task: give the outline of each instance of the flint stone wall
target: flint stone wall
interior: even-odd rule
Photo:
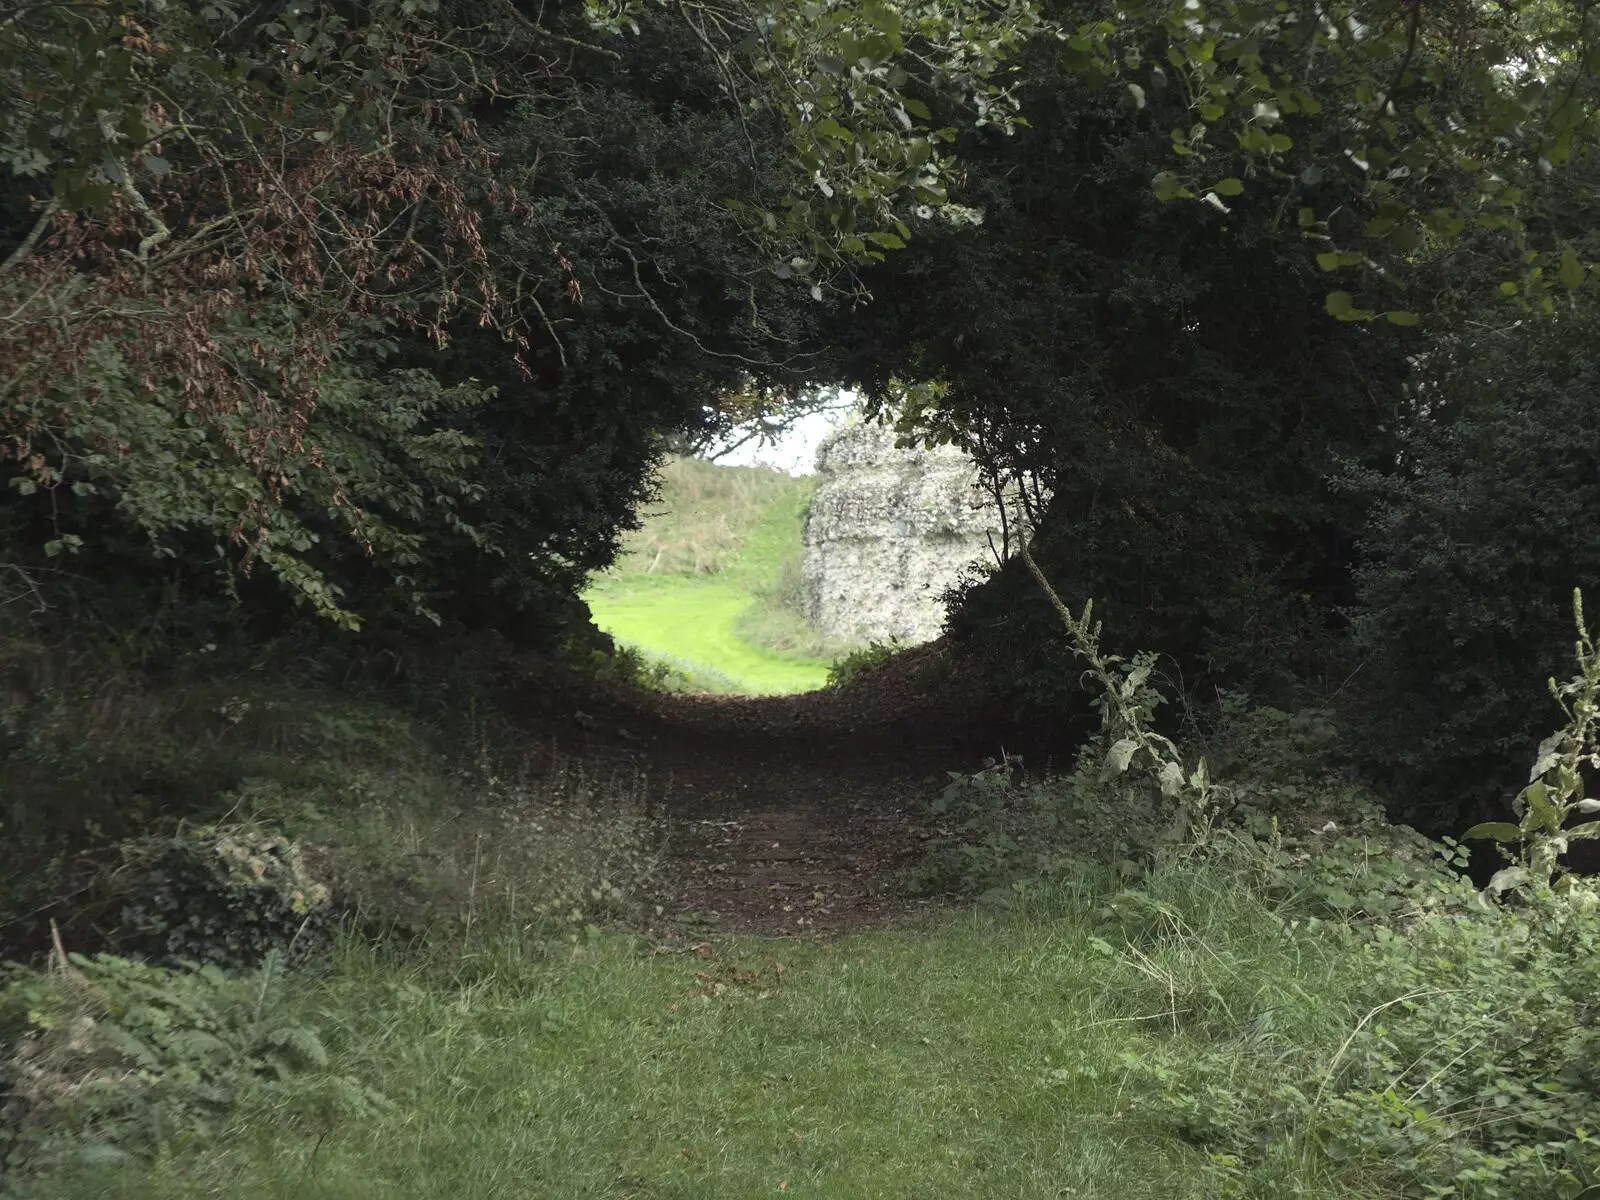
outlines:
[[[811,503],[805,528],[802,576],[807,617],[820,632],[845,641],[887,641],[892,638],[908,645],[932,640],[940,634],[946,614],[939,598],[970,562],[990,557],[989,536],[999,540],[998,522],[970,459],[956,447],[896,449],[894,431],[860,422],[831,435],[817,450],[817,470],[822,479]]]

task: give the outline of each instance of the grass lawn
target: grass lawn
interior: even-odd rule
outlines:
[[[785,564],[799,555],[803,506],[815,482],[757,468],[725,468],[692,460],[674,460],[665,472],[663,500],[645,512],[645,527],[632,537],[617,567],[597,577],[584,595],[598,626],[625,644],[698,675],[723,678],[730,689],[750,694],[781,694],[815,690],[825,685],[830,659],[763,647],[746,636],[753,610],[760,610],[762,628],[799,626],[798,617],[775,606],[770,598]]]
[[[648,955],[638,943],[602,935],[550,958],[499,944],[440,973],[350,950],[329,979],[300,985],[299,1005],[334,1023],[335,1064],[377,1087],[394,1103],[387,1115],[332,1127],[290,1112],[250,1111],[217,1145],[153,1164],[55,1178],[18,1195],[188,1198],[213,1196],[374,1200],[632,1198],[715,1200],[784,1195],[841,1198],[1199,1198],[1201,1156],[1133,1103],[1120,1056],[1187,1038],[1140,1019],[1138,976],[1094,953],[1077,922],[961,918],[938,930],[867,933],[830,944],[744,940],[716,942],[713,955]]]
[[[605,576],[584,595],[598,625],[617,639],[650,655],[690,669],[707,668],[733,680],[740,690],[753,694],[778,694],[813,690],[826,684],[828,661],[790,657],[749,644],[738,635],[738,619],[754,600],[745,586],[714,576],[669,576],[629,573]]]
[[[283,1005],[319,1026],[332,1054],[331,1067],[381,1091],[393,1107],[377,1115],[329,1119],[312,1099],[248,1101],[214,1142],[172,1152],[164,1160],[49,1173],[17,1188],[18,1199],[235,1197],[241,1200],[543,1200],[735,1200],[779,1194],[845,1200],[942,1200],[946,1198],[1142,1200],[1213,1197],[1218,1178],[1150,1091],[1151,1079],[1257,1087],[1333,1060],[1355,1017],[1350,991],[1364,971],[1347,941],[1285,924],[1230,876],[1181,869],[1156,886],[1176,918],[1127,942],[1110,929],[1103,894],[1087,891],[1026,914],[956,913],[925,927],[875,931],[829,941],[738,938],[654,946],[644,938],[594,929],[570,942],[523,943],[513,934],[480,935],[450,953],[390,953],[350,944],[323,977],[293,976]],[[1252,1165],[1231,1196],[1349,1198],[1399,1195],[1368,1168],[1294,1150]]]

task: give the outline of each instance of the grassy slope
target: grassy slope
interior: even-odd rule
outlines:
[[[715,577],[654,576],[638,574],[598,582],[586,595],[598,625],[624,643],[693,672],[705,667],[733,680],[740,691],[756,694],[778,694],[812,690],[825,684],[829,665],[825,660],[795,659],[750,645],[739,636],[738,620],[753,601],[749,589]]]
[[[338,1024],[336,1069],[356,1072],[395,1102],[388,1115],[330,1129],[283,1111],[260,1111],[218,1145],[159,1163],[86,1176],[61,1175],[18,1196],[341,1198],[383,1200],[615,1197],[732,1200],[783,1194],[831,1198],[1078,1197],[1137,1200],[1204,1196],[1198,1172],[1202,1157],[1129,1091],[1124,1055],[1167,1062],[1179,1072],[1206,1053],[1238,1062],[1238,1071],[1271,1072],[1249,1011],[1275,1012],[1300,1042],[1334,1042],[1349,1016],[1340,1001],[1342,962],[1324,939],[1265,937],[1255,921],[1180,957],[1202,966],[1242,955],[1250,986],[1226,998],[1247,1019],[1172,1030],[1161,1016],[1169,997],[1129,962],[1095,953],[1091,905],[1059,916],[955,919],[939,929],[864,934],[835,943],[724,941],[713,957],[645,954],[624,939],[599,936],[549,958],[493,940],[432,971],[353,947],[325,981],[302,983],[298,1004]],[[1371,1196],[1359,1178],[1327,1178],[1325,1162],[1266,1167],[1257,1195]],[[1180,977],[1196,994],[1209,982]]]
[[[798,551],[802,507],[815,483],[761,468],[727,468],[680,460],[666,469],[662,501],[646,514],[646,527],[630,538],[619,566],[597,578],[585,596],[599,626],[625,643],[692,671],[708,670],[731,679],[739,690],[761,695],[812,690],[825,684],[829,659],[780,652],[752,644],[740,631],[741,618],[773,584],[786,558]]]
[[[373,695],[358,703],[331,687],[245,680],[232,685],[250,707],[223,727],[211,694],[172,683],[135,688],[130,678],[102,705],[48,705],[28,744],[38,765],[78,764],[63,793],[105,795],[167,763],[210,785],[212,815],[257,816],[324,847],[323,862],[382,908],[428,921],[431,934],[382,949],[351,940],[327,966],[285,978],[278,1004],[251,1003],[267,1035],[280,1016],[297,1016],[321,1031],[331,1071],[380,1090],[393,1106],[379,1115],[343,1116],[318,1086],[290,1096],[256,1080],[208,1138],[172,1146],[162,1158],[56,1169],[28,1179],[0,1179],[0,1194],[37,1200],[236,1198],[732,1200],[775,1194],[839,1198],[995,1198],[1396,1200],[1418,1194],[1377,1150],[1335,1159],[1340,1115],[1285,1127],[1266,1104],[1261,1114],[1286,1140],[1227,1168],[1235,1177],[1219,1191],[1215,1163],[1180,1133],[1178,1121],[1200,1128],[1234,1096],[1268,1096],[1283,1083],[1321,1094],[1356,1035],[1399,990],[1374,983],[1373,941],[1337,918],[1308,923],[1259,881],[1261,862],[1177,858],[1124,892],[1116,869],[1079,863],[1008,911],[948,916],[940,925],[866,933],[833,941],[733,939],[658,943],[585,925],[605,918],[604,883],[646,879],[642,796],[630,776],[521,770],[490,755],[472,772],[459,760],[497,726],[436,728]],[[1512,1011],[1504,988],[1488,997],[1456,981],[1436,939],[1415,952],[1426,995],[1492,1008],[1486,1024],[1439,1025],[1438,1058],[1460,1059]],[[1395,1146],[1469,1135],[1479,1115],[1469,1103],[1448,1124],[1397,1126]],[[1388,878],[1362,845],[1345,857],[1353,894]],[[14,756],[0,762],[0,784],[29,784]],[[563,913],[586,909],[559,933],[531,912]],[[441,691],[439,712],[461,714],[471,696]],[[1512,1200],[1579,1193],[1550,1187],[1510,1193]],[[1483,941],[1448,957],[1507,953]],[[1504,1045],[1520,1056],[1531,1043],[1516,1029]]]

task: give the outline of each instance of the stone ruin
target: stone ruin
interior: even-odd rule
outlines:
[[[940,596],[972,561],[991,558],[990,537],[999,545],[999,525],[991,499],[978,485],[978,473],[967,454],[955,447],[897,449],[893,430],[859,421],[834,433],[818,447],[816,466],[822,479],[811,503],[805,527],[802,576],[806,617],[819,632],[845,642],[897,641],[906,646],[938,638],[946,618]]]

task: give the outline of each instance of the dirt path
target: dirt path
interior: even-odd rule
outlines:
[[[986,758],[1024,752],[1031,763],[1061,749],[1063,732],[1025,728],[1005,719],[995,702],[950,669],[942,647],[936,644],[902,655],[843,690],[787,697],[657,696],[617,692],[546,696],[547,719],[562,726],[554,741],[563,752],[644,772],[666,836],[661,902],[666,920],[711,932],[834,933],[909,917],[949,904],[948,899],[908,897],[896,885],[898,875],[922,858],[929,831],[917,815],[953,770],[977,770]]]

